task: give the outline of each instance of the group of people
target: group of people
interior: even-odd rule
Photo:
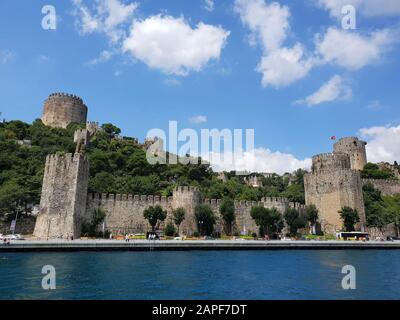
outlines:
[[[6,245],[10,245],[10,239],[8,238],[4,238],[3,240],[3,244]]]

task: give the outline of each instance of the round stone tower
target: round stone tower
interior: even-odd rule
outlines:
[[[350,155],[351,169],[356,170],[362,170],[367,163],[366,150],[365,145],[366,147],[366,142],[362,141],[355,137],[346,137],[341,139],[336,143],[335,143],[333,147],[334,153],[342,153]]]
[[[46,126],[66,128],[70,123],[86,123],[87,117],[88,107],[84,104],[82,99],[74,95],[62,93],[52,93],[44,103],[42,121]]]

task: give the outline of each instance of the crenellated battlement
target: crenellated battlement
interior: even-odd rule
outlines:
[[[57,168],[61,169],[63,168],[65,169],[73,165],[77,165],[81,163],[86,167],[90,166],[89,165],[86,157],[81,155],[82,154],[74,153],[75,154],[69,153],[65,153],[67,154],[51,154],[46,156],[45,172],[48,172],[52,170],[56,170]]]
[[[122,194],[117,194],[95,193],[88,193],[88,200],[94,200],[100,203],[107,202],[114,202],[112,203],[121,202],[125,202],[140,203],[144,205],[151,205],[159,203],[172,203],[173,197],[169,196],[170,197],[155,195],[144,195]]]
[[[74,100],[83,104],[83,100],[80,97],[73,94],[58,92],[57,92],[49,95],[48,100],[50,99],[52,100],[54,99],[65,98]]]
[[[290,201],[286,198],[282,197],[266,197],[261,199],[261,202],[276,203],[287,203]]]
[[[371,183],[374,184],[378,184],[395,185],[400,185],[400,180],[392,179],[377,179],[363,178],[362,180],[363,184]]]
[[[198,192],[200,191],[198,187],[188,186],[179,186],[174,189],[174,192],[189,193],[194,192]]]

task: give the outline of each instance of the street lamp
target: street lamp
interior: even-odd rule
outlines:
[[[200,228],[199,232],[200,230],[200,234],[202,237],[202,232],[203,228],[202,228],[204,221],[198,221],[200,227],[199,230]]]

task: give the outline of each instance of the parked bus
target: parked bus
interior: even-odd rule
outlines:
[[[369,234],[365,232],[358,232],[354,231],[352,232],[342,232],[336,233],[336,238],[340,240],[369,240]]]

